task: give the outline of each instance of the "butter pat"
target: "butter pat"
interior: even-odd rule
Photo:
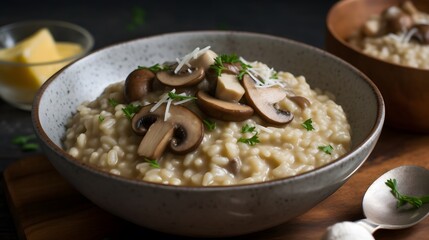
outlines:
[[[11,48],[0,50],[0,59],[6,61],[27,64],[43,63],[61,60],[65,58],[70,57],[82,51],[82,49],[80,45],[72,43],[56,43],[53,37],[47,28],[42,28],[31,36],[23,40],[13,47]],[[30,89],[37,89],[51,76],[60,69],[65,66],[68,62],[61,62],[61,63],[37,65],[31,66],[0,66],[0,71],[1,81],[6,84],[15,87]]]
[[[218,77],[215,96],[219,99],[231,102],[237,102],[241,99],[245,92],[245,90],[241,85],[236,75],[228,74],[220,74],[222,75]]]

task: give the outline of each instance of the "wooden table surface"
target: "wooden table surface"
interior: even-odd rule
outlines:
[[[34,240],[57,239],[135,239],[150,236],[155,239],[184,239],[184,237],[167,235],[136,226],[115,217],[95,206],[71,187],[53,168],[43,155],[37,155],[16,162],[7,168],[4,173],[5,187],[11,211],[15,219],[18,232],[22,239]],[[237,237],[232,239],[320,239],[325,232],[326,227],[341,221],[354,221],[363,218],[361,203],[364,194],[369,185],[382,174],[393,168],[404,165],[418,165],[429,169],[429,136],[408,134],[385,128],[379,141],[374,151],[364,165],[334,194],[305,214],[279,226],[264,231]],[[412,228],[401,230],[380,230],[375,233],[375,239],[425,239],[429,234],[429,219],[426,219]]]

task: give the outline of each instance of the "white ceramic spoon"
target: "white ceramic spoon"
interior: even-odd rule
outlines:
[[[391,189],[384,183],[389,179],[396,179],[399,193],[412,196],[425,196],[429,195],[429,170],[418,166],[401,166],[387,172],[377,179],[367,190],[363,199],[363,211],[366,218],[355,222],[346,222],[338,223],[330,227],[323,238],[331,240],[350,239],[373,239],[372,234],[379,229],[400,229],[410,227],[418,223],[429,215],[429,203],[422,205],[419,209],[407,204],[401,207],[397,208],[397,200],[390,191]]]

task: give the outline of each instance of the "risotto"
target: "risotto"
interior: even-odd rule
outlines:
[[[345,154],[351,145],[350,127],[343,109],[334,102],[334,96],[317,89],[311,89],[304,76],[296,76],[288,72],[277,71],[260,62],[249,62],[234,55],[218,55],[208,48],[198,48],[175,63],[156,64],[150,67],[140,67],[132,72],[127,79],[108,86],[98,98],[90,102],[83,102],[69,120],[63,142],[68,153],[80,161],[109,173],[150,182],[174,185],[197,186],[230,185],[260,182],[297,175],[325,165]]]
[[[401,65],[424,69],[429,69],[429,14],[420,11],[413,5],[411,1],[406,1],[399,6],[391,6],[379,15],[371,17],[364,25],[360,31],[349,39],[350,44],[364,53],[377,58]]]

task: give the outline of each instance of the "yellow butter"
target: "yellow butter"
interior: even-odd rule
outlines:
[[[0,50],[0,60],[28,64],[36,64],[57,61],[74,55],[83,50],[80,45],[72,43],[56,43],[50,32],[46,27],[38,31],[34,34],[20,42],[18,44],[11,48]],[[0,81],[10,86],[29,89],[37,89],[51,76],[68,63],[66,62],[53,64],[28,66],[7,65],[7,64],[0,66]]]

